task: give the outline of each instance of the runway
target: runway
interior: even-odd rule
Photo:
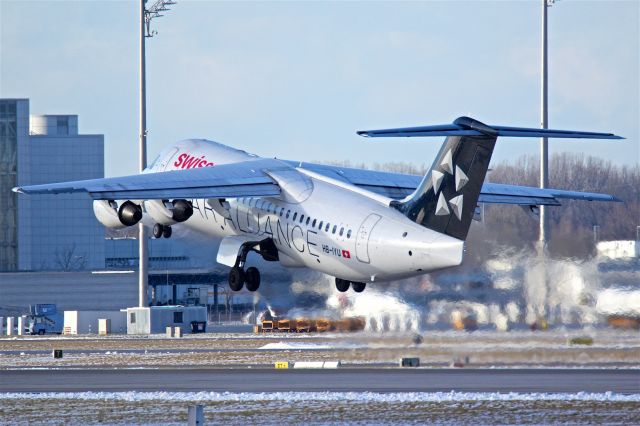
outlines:
[[[0,371],[0,392],[75,392],[98,391],[107,392],[130,391],[165,391],[184,392],[207,391],[230,392],[408,392],[500,392],[541,393],[610,392],[627,394],[640,392],[640,369],[629,370],[593,369],[488,369],[356,368],[343,368],[330,370],[223,369],[115,369],[7,370]]]

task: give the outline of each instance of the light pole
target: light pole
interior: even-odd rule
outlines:
[[[542,0],[541,59],[541,129],[548,129],[548,52],[547,26],[548,8],[555,3],[555,0]],[[546,257],[548,225],[546,214],[546,209],[544,205],[539,205],[539,236],[538,247],[540,260],[541,284],[547,296],[549,293],[548,286],[546,262]],[[542,137],[540,141],[540,188],[546,188],[548,185],[548,138]],[[548,298],[545,296],[545,301],[543,307],[543,312],[537,312],[539,317],[542,313],[546,316],[550,314],[547,304]]]
[[[541,72],[541,129],[548,129],[548,59],[547,24],[547,16],[548,8],[555,3],[555,0],[542,0],[542,21]],[[548,139],[544,136],[540,141],[540,188],[548,188]],[[542,204],[539,208],[539,248],[541,253],[546,249],[548,225],[547,226],[546,208]]]
[[[161,13],[169,10],[168,7],[176,3],[171,0],[157,0],[150,8],[146,9],[146,4],[147,0],[140,0],[140,23],[139,82],[140,86],[139,99],[140,106],[139,115],[139,172],[142,173],[147,165],[146,142],[147,131],[146,124],[146,74],[145,51],[145,41],[146,37],[153,37],[157,32],[151,30],[151,21],[155,18],[163,16]],[[148,306],[147,292],[148,284],[148,266],[147,235],[144,225],[140,221],[138,234],[139,246],[139,307],[144,307]]]

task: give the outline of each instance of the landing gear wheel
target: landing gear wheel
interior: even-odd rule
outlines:
[[[349,281],[337,278],[335,280],[336,289],[340,292],[345,292],[349,289],[350,285],[350,283]]]
[[[253,292],[259,289],[260,283],[260,273],[258,269],[254,267],[250,267],[246,270],[245,275],[246,287],[249,291]]]
[[[245,275],[242,269],[237,267],[233,267],[230,272],[228,278],[229,286],[231,290],[236,291],[240,291],[244,285]]]
[[[360,293],[364,291],[366,286],[366,283],[360,282],[353,282],[352,281],[351,286],[356,293]]]
[[[153,237],[157,239],[161,238],[163,236],[164,226],[161,224],[156,223],[153,228],[152,234],[153,232]]]
[[[172,234],[172,230],[171,226],[164,226],[163,229],[163,234],[164,238],[170,238]]]

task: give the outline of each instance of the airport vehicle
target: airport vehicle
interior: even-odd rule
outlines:
[[[30,305],[30,313],[27,317],[26,326],[26,332],[32,335],[38,334],[39,335],[50,334],[54,333],[58,334],[62,333],[64,320],[62,315],[58,312],[55,304],[37,304],[35,305]]]
[[[122,228],[142,223],[153,228],[154,237],[171,237],[173,227],[185,227],[221,240],[217,262],[230,266],[229,285],[236,292],[246,285],[247,290],[254,291],[260,287],[260,272],[253,266],[246,268],[248,254],[253,251],[268,261],[279,261],[284,267],[307,267],[335,277],[336,288],[343,293],[352,287],[355,292],[364,291],[367,282],[401,279],[461,264],[463,257],[465,240],[479,203],[515,204],[533,212],[539,205],[558,206],[562,198],[595,201],[620,201],[611,195],[490,183],[483,183],[498,136],[526,137],[622,139],[613,134],[486,125],[470,117],[460,117],[451,124],[357,132],[365,138],[447,136],[431,168],[425,177],[264,158],[208,140],[184,140],[166,148],[141,175],[18,187],[14,191],[27,194],[48,194],[87,192],[94,200],[94,212],[99,221],[107,227]]]

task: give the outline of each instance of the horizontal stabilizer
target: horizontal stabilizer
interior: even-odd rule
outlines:
[[[486,125],[468,117],[460,117],[451,124],[401,128],[358,131],[357,134],[366,137],[420,137],[443,136],[475,136],[530,137],[565,138],[610,139],[625,139],[612,133],[603,133],[579,131],[513,127],[490,125]]]
[[[295,167],[302,163],[302,168],[351,184],[389,198],[399,200],[413,193],[420,183],[423,177],[419,176],[406,174],[349,168],[348,167],[303,163],[299,161],[289,161],[288,163]],[[545,205],[556,206],[561,204],[559,200],[568,199],[587,201],[612,202],[621,202],[620,198],[607,194],[586,192],[548,188],[544,189],[540,188],[506,184],[483,182],[478,202],[492,204],[531,205]]]

